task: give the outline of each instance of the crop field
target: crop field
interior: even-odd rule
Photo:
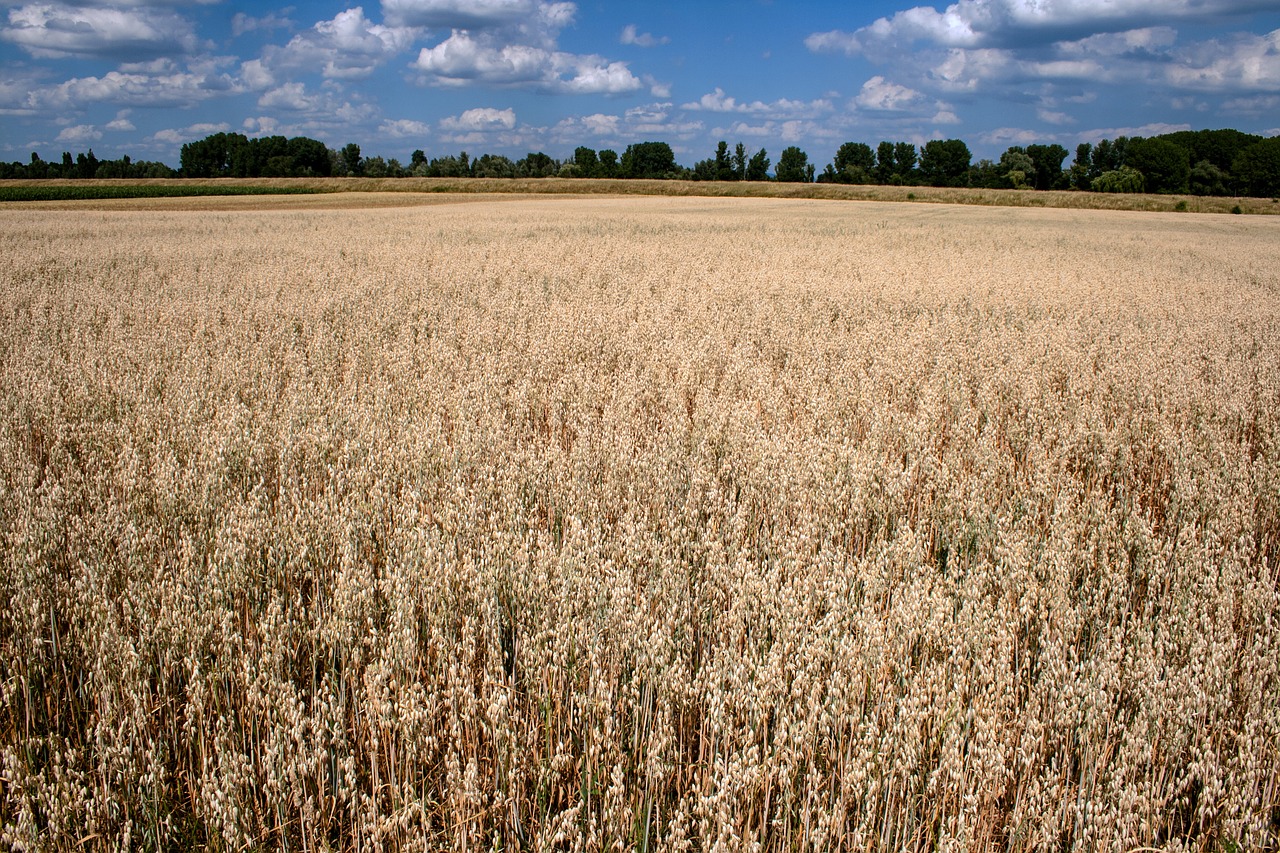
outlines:
[[[1280,218],[780,199],[435,197],[430,205],[331,209],[313,197],[221,200],[216,211],[121,203],[109,210],[0,208],[0,846],[6,849],[878,851],[1280,850]]]

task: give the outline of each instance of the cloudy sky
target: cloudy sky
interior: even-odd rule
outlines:
[[[774,160],[785,145],[800,144],[821,167],[843,141],[965,139],[978,157],[997,157],[1008,145],[1056,141],[1068,146],[1115,135],[1226,127],[1273,135],[1280,133],[1280,0],[960,0],[950,5],[910,5],[910,0],[762,0],[604,3],[591,0],[379,0],[278,4],[262,0],[35,0],[7,6],[0,18],[0,159],[26,161],[34,150],[46,159],[93,148],[98,157],[158,159],[176,166],[181,143],[219,131],[316,137],[335,147],[357,141],[365,154],[408,159],[411,151],[523,154],[535,150],[566,158],[578,144],[621,150],[634,141],[667,140],[686,166],[711,155],[717,139],[768,149]]]

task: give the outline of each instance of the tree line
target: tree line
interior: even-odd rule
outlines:
[[[0,178],[329,177],[333,176],[525,178],[556,177],[804,182],[1050,190],[1073,189],[1106,192],[1133,192],[1280,197],[1280,139],[1223,129],[1177,132],[1150,137],[1121,137],[1077,145],[1072,164],[1065,165],[1070,152],[1059,144],[1012,145],[995,161],[984,159],[974,162],[968,145],[960,139],[932,140],[919,147],[910,142],[844,143],[820,173],[800,146],[785,147],[775,165],[764,148],[751,152],[740,141],[731,151],[726,141],[719,141],[713,155],[686,168],[678,164],[670,144],[652,141],[631,144],[623,152],[579,146],[563,161],[537,151],[515,160],[503,155],[487,154],[472,158],[465,152],[430,158],[419,148],[407,163],[378,156],[364,157],[356,142],[335,150],[312,138],[273,136],[250,138],[238,133],[217,133],[182,146],[178,171],[158,162],[96,159],[92,151],[74,156],[65,151],[60,162],[44,162],[33,152],[30,163],[0,163]]]

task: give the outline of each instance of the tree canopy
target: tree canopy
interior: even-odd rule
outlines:
[[[366,176],[371,177],[527,178],[534,177],[629,178],[752,181],[859,183],[1140,192],[1280,197],[1280,137],[1269,138],[1229,129],[1175,132],[1147,138],[1124,136],[1077,144],[1073,164],[1063,170],[1069,151],[1057,142],[1010,146],[996,162],[985,158],[974,165],[968,145],[960,139],[932,140],[919,149],[909,141],[843,142],[819,175],[806,151],[792,144],[781,153],[772,177],[770,156],[763,147],[751,154],[742,142],[719,141],[710,156],[689,168],[678,165],[671,145],[657,140],[628,144],[620,158],[616,151],[577,146],[571,157],[561,161],[543,152],[530,152],[515,162],[505,155],[485,154],[472,160],[466,152],[429,157],[422,149],[414,149],[408,165],[380,156],[365,157],[355,141],[335,150],[314,138],[273,136],[253,137],[221,131],[181,146],[180,175],[193,178]],[[0,178],[126,178],[171,177],[179,174],[164,164],[130,159],[101,160],[91,151],[75,154],[62,152],[61,161],[44,161],[33,151],[29,162],[0,163]]]

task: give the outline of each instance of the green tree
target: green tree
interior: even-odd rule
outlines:
[[[1093,144],[1085,142],[1077,145],[1074,161],[1069,171],[1069,182],[1072,187],[1082,190],[1090,190],[1090,185],[1093,155]]]
[[[348,144],[341,149],[340,154],[342,166],[345,174],[351,176],[357,176],[361,174],[361,169],[362,163],[360,146],[354,142]]]
[[[1156,137],[1134,139],[1129,143],[1125,156],[1125,164],[1141,172],[1145,179],[1145,191],[1153,193],[1187,193],[1190,174],[1190,156],[1188,150],[1170,141]]]
[[[768,179],[768,172],[771,162],[765,149],[762,148],[751,156],[747,164],[745,172],[745,180],[750,181],[764,181]]]
[[[1215,165],[1207,159],[1198,162],[1191,169],[1189,179],[1189,189],[1191,193],[1201,196],[1220,196],[1228,194],[1228,187],[1229,173]]]
[[[714,156],[715,170],[715,180],[728,181],[736,180],[732,158],[726,141],[720,140]]]
[[[667,178],[678,172],[674,154],[669,144],[662,142],[644,142],[629,145],[622,155],[620,169],[622,177],[628,178],[651,179]]]
[[[775,172],[775,180],[782,182],[806,182],[809,178],[810,173],[807,154],[797,146],[788,146],[781,154]]]
[[[894,174],[895,160],[895,148],[894,143],[887,141],[882,141],[877,145],[876,156],[876,178],[882,184],[888,184]]]
[[[916,146],[910,142],[896,142],[894,146],[894,170],[892,174],[898,176],[900,183],[914,183],[916,167],[919,160]]]
[[[573,162],[577,167],[579,177],[596,177],[600,170],[599,158],[595,150],[585,146],[580,146],[575,149]]]
[[[1118,169],[1104,172],[1092,180],[1092,190],[1096,192],[1113,193],[1139,193],[1144,191],[1144,177],[1141,172],[1129,166],[1122,166]]]
[[[617,152],[610,149],[604,149],[598,152],[599,166],[599,176],[606,178],[614,178],[618,176],[619,172],[619,158]]]
[[[181,170],[184,177],[201,178],[210,178],[231,176],[238,151],[249,143],[244,135],[219,132],[183,145],[180,155]],[[69,160],[69,154],[64,158]]]
[[[716,165],[714,159],[709,158],[696,162],[689,174],[687,178],[696,181],[709,181],[716,180]]]
[[[295,176],[319,176],[326,177],[331,174],[331,163],[326,146],[318,140],[306,137],[294,137],[287,142],[287,153],[292,162],[291,174]]]
[[[1236,157],[1232,166],[1232,172],[1239,189],[1246,195],[1257,197],[1280,197],[1280,137],[1270,137],[1251,145],[1240,152]]]
[[[517,175],[536,178],[551,177],[556,175],[559,170],[559,164],[548,155],[542,152],[529,152],[525,157],[516,162],[515,166]]]
[[[833,182],[861,184],[869,183],[874,179],[876,165],[875,154],[868,144],[863,143],[847,142],[839,147],[825,175]]]
[[[970,166],[971,154],[966,144],[957,138],[947,140],[931,140],[925,145],[920,158],[920,172],[925,181],[934,186],[961,186]]]
[[[1246,133],[1233,129],[1207,130],[1196,131],[1181,131],[1159,136],[1188,150],[1191,162],[1195,164],[1206,161],[1224,172],[1229,172],[1232,168],[1236,157],[1245,149],[1263,140],[1262,136]]]
[[[1130,138],[1121,135],[1114,140],[1101,139],[1094,149],[1090,175],[1091,179],[1096,177],[1107,171],[1117,171],[1126,163],[1125,158]]]
[[[515,163],[503,155],[484,154],[475,160],[471,166],[471,173],[473,177],[482,178],[515,178],[517,170]]]
[[[1016,189],[1021,188],[1029,183],[1034,186],[1036,171],[1036,165],[1033,159],[1022,146],[1011,146],[1002,154],[998,168],[1005,181],[1006,186]]]
[[[1034,163],[1034,187],[1038,190],[1048,190],[1057,188],[1063,181],[1062,165],[1069,153],[1063,146],[1056,144],[1034,144],[1026,147],[1026,153]]]
[[[740,181],[746,179],[746,174],[748,158],[745,146],[742,142],[738,142],[735,147],[733,158],[733,168],[735,179]]]

